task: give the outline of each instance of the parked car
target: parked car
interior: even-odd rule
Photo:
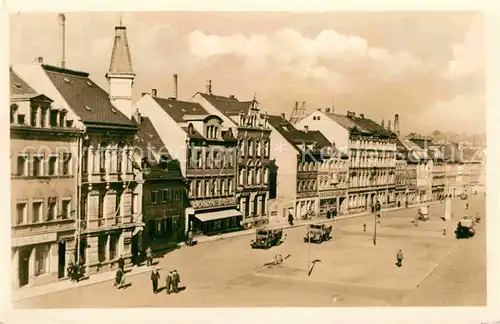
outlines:
[[[327,241],[330,237],[330,236],[332,229],[332,225],[328,226],[324,224],[312,224],[307,228],[306,233],[304,236],[304,242],[312,242],[320,244],[324,241]]]
[[[251,248],[269,249],[273,246],[277,245],[281,242],[283,234],[282,228],[277,230],[257,230],[255,239],[251,241]]]
[[[464,217],[458,222],[457,227],[455,231],[455,234],[457,239],[468,238],[473,237],[475,234],[475,222],[471,219],[467,217]]]

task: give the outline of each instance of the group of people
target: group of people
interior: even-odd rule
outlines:
[[[74,263],[70,260],[68,264],[68,276],[72,282],[79,282],[80,278],[82,278],[84,273],[84,265],[82,261],[81,260],[79,264]]]
[[[165,279],[166,281],[165,289],[167,294],[174,293],[178,293],[179,291],[180,276],[176,269],[172,271],[169,271]],[[153,293],[156,294],[159,292],[159,286],[158,288],[159,281],[161,277],[158,268],[156,268],[152,270],[150,279],[151,278],[153,290]]]

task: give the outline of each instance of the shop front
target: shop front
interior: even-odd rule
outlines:
[[[334,218],[336,216],[342,213],[342,207],[341,209],[342,204],[346,198],[347,194],[347,190],[331,190],[319,192],[319,213],[320,217]]]
[[[242,222],[243,220],[241,212],[234,208],[224,209],[204,211],[195,211],[195,214],[190,217],[190,223],[194,235],[215,235],[228,232],[240,230],[242,229]]]
[[[35,284],[42,284],[56,281],[67,276],[67,264],[72,258],[72,248],[74,248],[74,241],[72,236],[55,233],[47,233],[35,235],[12,238],[12,262],[13,266],[12,281],[14,288]]]

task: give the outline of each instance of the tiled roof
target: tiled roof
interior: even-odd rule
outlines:
[[[88,73],[69,70],[46,65],[41,65],[47,75],[64,99],[68,104],[82,120],[85,123],[110,124],[127,126],[132,127],[136,126],[136,122],[128,118],[111,104],[108,93],[101,88],[88,77]]]
[[[37,95],[36,91],[34,90],[22,79],[11,69],[9,69],[10,75],[10,95],[17,95],[28,96],[33,97]]]
[[[356,116],[352,117],[345,115],[324,112],[328,117],[343,127],[351,132],[356,132],[369,134],[373,134],[384,137],[395,137],[395,134],[377,123],[369,118]]]
[[[132,66],[132,62],[127,38],[126,27],[121,26],[117,26],[115,29],[115,35],[111,57],[109,70],[108,74],[128,74],[126,75],[134,74]]]
[[[202,93],[198,93],[213,106],[224,114],[228,116],[232,116],[237,115],[242,112],[246,115],[249,109],[253,102],[254,101],[245,101],[243,102],[233,97],[228,97],[208,94]]]
[[[210,115],[201,105],[197,103],[184,101],[180,101],[175,99],[168,99],[156,97],[152,97],[164,111],[172,117],[177,123],[185,122],[184,116],[188,115],[191,116],[206,116]]]
[[[182,178],[182,174],[180,168],[179,162],[170,159],[170,155],[168,151],[149,118],[145,117],[141,117],[141,121],[139,125],[135,140],[136,153],[141,155],[142,158],[146,158],[150,167],[150,172],[146,177],[147,180],[160,179],[178,179]],[[165,161],[156,161],[151,151],[152,151],[165,157]]]
[[[268,115],[268,120],[270,124],[274,128],[291,144],[298,150],[300,151],[298,145],[304,143],[307,145],[315,143],[317,144],[319,148],[331,145],[327,139],[318,131],[307,131],[307,132],[297,129],[288,121],[279,116]]]

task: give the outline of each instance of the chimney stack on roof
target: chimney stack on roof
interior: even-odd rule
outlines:
[[[328,113],[330,113],[330,108],[325,108],[325,112]]]
[[[61,65],[60,67],[64,69],[65,67],[65,23],[66,19],[64,14],[59,14],[58,16],[58,20],[60,25],[60,29],[61,35],[60,34],[61,40]]]
[[[173,77],[173,98],[176,99],[177,99],[178,95],[178,74],[174,74]]]
[[[308,125],[304,125],[304,132],[307,133],[308,133],[309,127],[308,129]]]
[[[355,112],[349,111],[348,109],[347,113],[347,117],[354,118],[355,116]]]
[[[212,95],[212,80],[208,80],[206,88],[206,93],[210,95]]]
[[[231,94],[229,96],[230,99],[235,99],[235,95]]]
[[[151,96],[153,97],[157,97],[157,89],[152,89],[151,92]]]
[[[398,135],[400,135],[399,122],[399,115],[397,114],[395,114],[394,125],[394,132]]]
[[[364,114],[362,114],[364,113],[360,114],[361,119],[364,119]]]
[[[384,119],[382,119],[381,124],[382,127],[385,128],[385,123]]]
[[[285,119],[285,113],[281,113],[281,118],[284,119]]]
[[[387,128],[390,132],[391,130],[391,120],[388,120],[388,124]]]

